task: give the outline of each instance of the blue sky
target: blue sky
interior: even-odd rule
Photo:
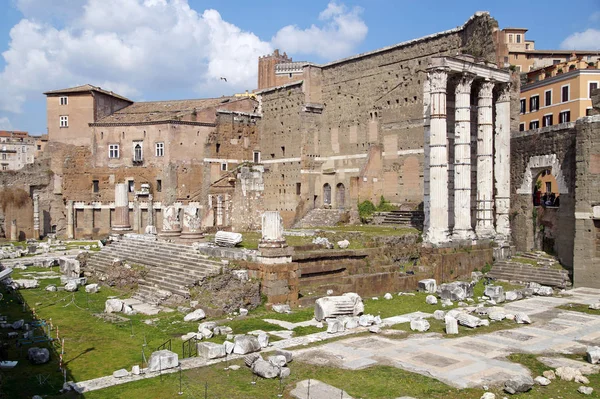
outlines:
[[[323,62],[382,47],[462,25],[475,11],[488,10],[502,27],[528,27],[527,38],[535,40],[537,49],[563,48],[600,49],[600,0],[577,0],[566,6],[564,1],[547,0],[543,3],[506,0],[491,2],[464,0],[454,2],[433,0],[427,1],[378,0],[362,1],[314,1],[296,2],[265,0],[261,1],[163,0],[0,0],[0,129],[26,130],[36,135],[46,132],[45,98],[43,91],[89,83],[120,93],[134,100],[151,100],[218,96],[255,88],[256,80],[256,58],[278,47],[296,59]],[[220,76],[227,77],[228,83],[219,80]]]

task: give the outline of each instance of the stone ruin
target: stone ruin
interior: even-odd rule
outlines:
[[[346,293],[340,296],[330,296],[317,299],[315,303],[315,319],[318,321],[322,321],[329,318],[334,318],[344,316],[360,316],[364,311],[364,305],[361,297],[355,293]]]

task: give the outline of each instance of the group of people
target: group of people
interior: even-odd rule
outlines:
[[[553,193],[548,193],[546,192],[542,194],[540,190],[536,190],[533,196],[533,200],[534,206],[545,206],[558,207],[560,204],[560,197]]]

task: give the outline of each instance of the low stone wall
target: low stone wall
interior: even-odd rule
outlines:
[[[477,246],[462,248],[424,248],[421,250],[420,263],[429,267],[431,273],[430,278],[435,278],[438,283],[452,281],[459,279],[470,279],[471,272],[477,269],[481,270],[486,264],[492,265],[493,261],[493,249],[491,245],[486,245],[482,244]]]
[[[252,278],[260,279],[261,283],[261,294],[267,297],[266,307],[270,307],[274,304],[287,303],[291,306],[298,306],[299,275],[298,264],[293,262],[285,264],[268,264],[252,263],[248,262],[243,266],[249,270],[249,276]]]

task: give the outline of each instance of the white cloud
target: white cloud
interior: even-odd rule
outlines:
[[[562,41],[560,48],[568,50],[600,50],[600,30],[591,28],[581,32],[576,32],[572,34]]]
[[[0,130],[10,130],[12,127],[10,120],[6,117],[0,117]]]
[[[44,91],[89,83],[135,98],[147,90],[180,90],[213,88],[213,93],[201,92],[198,96],[228,94],[256,87],[257,58],[273,51],[269,43],[223,20],[216,10],[207,10],[200,14],[190,8],[186,0],[86,0],[62,0],[44,14],[36,13],[35,6],[43,8],[47,0],[18,0],[17,4],[26,17],[11,29],[9,48],[2,54],[7,64],[0,74],[0,111],[20,112],[26,100]],[[60,6],[67,8],[76,3],[83,4],[80,10],[60,28],[53,27],[54,14],[62,15]],[[222,76],[227,78],[227,83],[218,79]]]
[[[349,9],[344,5],[331,1],[325,10],[320,13],[319,19],[325,24],[321,27],[314,25],[306,29],[302,29],[294,25],[289,25],[279,30],[272,40],[273,45],[282,49],[288,53],[301,54],[315,54],[327,60],[335,59],[352,54],[358,44],[362,42],[366,36],[368,29],[361,17],[362,10],[359,6]]]

